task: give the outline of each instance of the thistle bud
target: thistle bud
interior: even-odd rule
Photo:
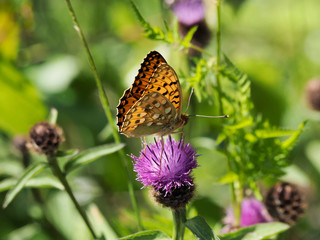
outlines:
[[[297,187],[289,183],[283,182],[278,182],[274,187],[270,189],[265,200],[267,209],[269,213],[275,220],[289,224],[294,224],[297,220],[304,212],[306,205],[302,198],[301,194],[298,191]]]
[[[313,110],[320,111],[320,79],[318,78],[313,78],[315,79],[311,79],[307,84],[306,89],[306,96],[308,104]]]
[[[29,146],[37,152],[47,155],[52,155],[57,149],[58,151],[59,146],[63,140],[63,134],[62,130],[58,126],[51,124],[47,122],[41,122],[36,124],[30,129],[29,138],[29,142],[28,146]]]

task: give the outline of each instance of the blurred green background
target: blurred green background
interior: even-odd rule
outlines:
[[[1,0],[0,5],[0,181],[10,174],[18,177],[22,170],[21,157],[12,146],[12,138],[17,135],[26,135],[33,124],[46,118],[51,107],[55,107],[59,113],[58,124],[63,128],[66,139],[63,149],[76,148],[82,149],[113,141],[111,131],[99,101],[98,92],[83,49],[64,1]],[[304,193],[309,205],[306,215],[288,233],[284,234],[283,239],[319,239],[320,233],[320,137],[320,113],[310,109],[307,103],[305,87],[309,80],[320,76],[320,0],[301,1],[297,0],[249,0],[243,1],[225,0],[222,6],[222,50],[243,72],[247,73],[252,81],[252,96],[255,106],[255,111],[276,126],[295,130],[304,119],[311,119],[288,159],[293,162],[285,179],[299,185]],[[124,90],[130,86],[145,55],[152,50],[159,51],[178,74],[186,68],[185,61],[177,61],[182,57],[186,59],[186,55],[173,46],[146,39],[142,36],[142,29],[128,1],[108,0],[103,1],[73,0],[73,5],[89,44],[115,117],[117,104]],[[45,201],[45,210],[54,230],[43,227],[41,209],[28,190],[23,190],[8,208],[0,211],[0,239],[88,239],[89,235],[64,192],[51,189],[42,189],[41,193]],[[99,160],[72,174],[69,178],[79,200],[85,206],[94,202],[118,234],[122,236],[138,231],[127,191],[126,175],[117,154],[113,154]],[[197,186],[197,192],[191,213],[203,215],[213,228],[219,229],[225,208],[230,204],[228,186],[217,183],[226,171],[225,158],[215,150],[215,138],[218,134],[219,120],[191,119],[186,128],[186,137],[198,150],[200,167],[194,173]],[[134,181],[136,192],[145,228],[171,231],[171,216],[169,211],[153,204],[149,198],[147,190],[140,190],[141,184]],[[163,19],[170,24],[173,19],[171,11],[160,0],[137,0],[136,4],[143,16],[152,24],[164,28]],[[215,36],[216,18],[214,1],[206,0],[206,21],[213,34],[207,50],[215,55]],[[217,103],[206,100],[198,102],[195,97],[192,101],[192,110],[199,114],[217,115]],[[139,139],[121,138],[127,145],[124,152],[138,154],[141,144]],[[6,192],[0,192],[0,200],[2,203]],[[185,100],[189,92],[184,91]],[[182,81],[182,90],[186,84]]]

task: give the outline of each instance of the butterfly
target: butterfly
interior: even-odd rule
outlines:
[[[161,54],[156,51],[151,51],[145,58],[131,87],[126,90],[121,98],[117,107],[117,123],[119,132],[128,137],[141,137],[156,134],[162,136],[172,133],[177,129],[184,126],[188,122],[189,116],[182,113],[182,96],[181,87],[177,75],[172,67],[166,61]]]

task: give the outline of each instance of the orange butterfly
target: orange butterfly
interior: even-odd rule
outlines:
[[[177,76],[172,67],[168,65],[165,59],[156,51],[151,51],[145,58],[131,87],[126,90],[120,100],[117,110],[117,123],[119,132],[129,137],[140,137],[155,134],[162,136],[172,133],[177,129],[184,126],[188,121],[189,115],[181,113],[182,109],[182,94],[180,84]],[[223,118],[228,116],[219,116]]]
[[[144,60],[132,86],[125,91],[117,107],[118,111],[117,117],[118,119],[117,123],[119,132],[129,137],[138,137],[156,134],[163,136],[171,133],[175,130],[185,125],[189,119],[188,115],[181,113],[182,109],[182,97],[180,84],[177,76],[174,70],[169,66],[164,58],[157,51],[151,51]]]

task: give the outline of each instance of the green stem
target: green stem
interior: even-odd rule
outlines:
[[[184,236],[185,229],[186,215],[186,208],[184,207],[177,209],[172,209],[173,219],[174,224],[173,231],[172,239],[175,240],[183,240]]]
[[[213,57],[213,55],[209,52],[191,43],[189,43],[189,48],[196,50],[200,52],[209,56],[209,57]]]
[[[59,166],[56,158],[52,156],[47,158],[50,164],[50,166],[53,172],[61,182],[72,201],[76,208],[79,213],[87,226],[94,239],[98,238],[97,237],[88,218],[86,214],[81,207],[75,197],[67,180],[64,175]]]
[[[217,14],[217,20],[216,43],[217,44],[216,49],[216,73],[217,89],[219,96],[218,95],[219,103],[219,109],[220,115],[224,115],[222,99],[222,94],[220,78],[220,61],[221,43],[221,0],[217,0],[216,6]]]
[[[79,24],[72,6],[70,0],[65,0],[68,7],[70,13],[72,17],[75,29],[78,33],[82,43],[85,49],[90,66],[95,78],[99,94],[100,100],[102,104],[104,111],[109,123],[112,127],[113,137],[116,143],[120,143],[120,137],[114,123],[113,117],[111,111],[109,102],[105,91],[102,85],[101,79],[97,71],[97,69],[90,51],[86,40]],[[138,222],[138,229],[141,230],[142,226],[140,214],[138,208],[137,202],[135,197],[133,185],[130,175],[130,173],[126,159],[124,151],[120,149],[120,157],[126,173],[127,179],[128,189],[133,208]]]

